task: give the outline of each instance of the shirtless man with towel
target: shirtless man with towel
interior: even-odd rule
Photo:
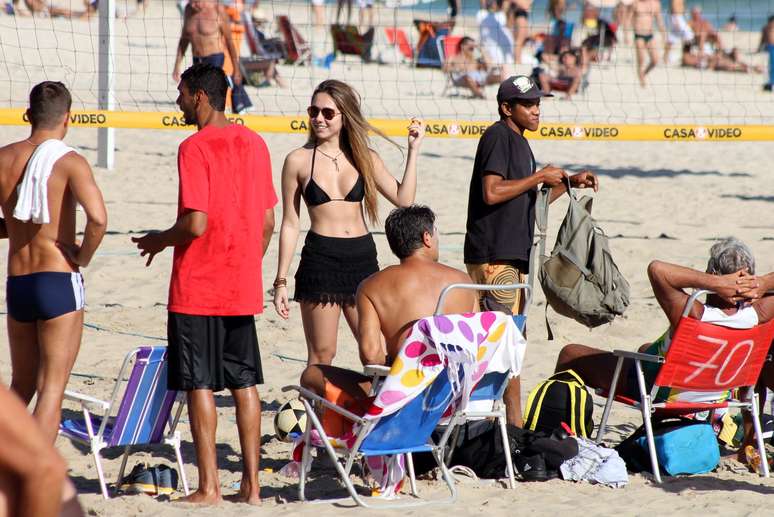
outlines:
[[[7,322],[12,364],[12,388],[27,405],[37,392],[34,415],[47,439],[53,443],[58,430],[63,393],[80,346],[83,322],[84,288],[79,268],[88,265],[105,233],[107,216],[101,193],[96,184],[88,162],[74,150],[61,142],[67,133],[71,104],[71,95],[63,83],[46,81],[35,86],[30,93],[30,104],[26,114],[32,128],[28,138],[0,148],[0,204],[5,219],[0,229],[0,236],[9,238],[7,293]],[[87,219],[82,245],[76,241],[76,203],[83,207]]]

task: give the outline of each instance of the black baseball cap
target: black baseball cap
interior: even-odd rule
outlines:
[[[544,97],[553,97],[553,94],[542,91],[534,81],[529,77],[522,74],[517,76],[511,76],[500,84],[497,95],[497,100],[498,104],[515,100],[535,100]]]

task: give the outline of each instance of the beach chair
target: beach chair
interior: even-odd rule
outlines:
[[[371,48],[373,43],[375,31],[373,27],[369,28],[365,33],[360,34],[357,27],[353,25],[340,25],[334,24],[330,26],[335,51],[342,54],[359,56],[364,62],[370,62],[371,58]]]
[[[306,409],[307,425],[304,436],[304,444],[300,468],[299,487],[299,498],[303,501],[307,500],[305,492],[307,469],[311,462],[311,430],[316,430],[322,440],[324,448],[336,468],[339,477],[354,501],[360,506],[368,508],[391,508],[420,506],[432,503],[453,503],[456,499],[457,493],[450,474],[443,461],[442,452],[445,438],[437,445],[432,443],[431,434],[451,402],[451,388],[446,371],[442,371],[426,389],[401,409],[376,421],[367,420],[336,405],[300,386],[285,386],[282,391],[297,391]],[[400,502],[370,503],[357,492],[350,478],[350,472],[356,458],[360,456],[368,457],[411,453],[415,452],[430,452],[436,461],[450,494],[446,499]],[[337,412],[361,427],[353,444],[347,449],[335,449],[315,410],[323,408]],[[409,462],[409,476],[413,480],[413,465]]]
[[[510,380],[514,376],[514,372],[491,372],[484,375],[471,393],[470,402],[492,402],[492,410],[461,410],[454,413],[447,425],[454,430],[449,443],[456,444],[460,426],[465,424],[469,421],[485,418],[495,418],[500,429],[503,446],[505,453],[508,480],[510,488],[516,488],[515,477],[509,449],[509,445],[506,427],[506,417],[503,396]],[[531,300],[531,287],[527,284],[520,283],[496,286],[484,284],[453,284],[446,287],[440,294],[435,314],[441,314],[443,303],[448,293],[454,289],[470,289],[481,291],[524,290],[525,298],[521,314],[513,315],[514,322],[523,335],[526,327],[526,312]],[[449,447],[446,453],[446,462],[450,461],[453,447]]]
[[[457,55],[459,51],[459,44],[463,37],[461,36],[444,35],[446,36],[439,36],[436,40],[438,54],[440,57],[442,63],[442,67],[446,66],[448,60]],[[462,85],[455,82],[451,71],[445,71],[446,81],[442,95],[445,96],[450,90],[454,90],[454,95],[459,95],[458,88]]]
[[[287,63],[297,65],[311,62],[311,47],[304,39],[300,33],[290,21],[287,15],[278,15],[276,18],[277,25],[286,45],[287,51]]]
[[[548,33],[543,40],[543,52],[547,55],[557,55],[563,51],[572,47],[572,38],[575,26],[573,22],[567,22],[560,20],[552,22]]]
[[[246,12],[242,14],[242,24],[245,30],[247,46],[250,51],[250,56],[241,56],[239,61],[242,75],[246,83],[252,86],[258,87],[264,84],[268,81],[267,72],[275,61],[285,57],[282,53],[275,50],[270,51],[265,48],[257,31],[249,15]]]
[[[756,384],[774,336],[774,320],[749,329],[734,329],[708,323],[689,317],[690,310],[697,298],[710,291],[699,290],[690,296],[665,357],[648,354],[617,350],[613,352],[618,358],[611,386],[595,442],[600,443],[604,435],[612,403],[616,401],[640,410],[645,428],[652,469],[657,482],[661,482],[651,420],[731,407],[749,408],[752,413],[758,449],[762,459],[766,458],[759,412],[758,397],[753,388]],[[671,402],[654,402],[658,390],[663,387],[696,392],[716,392],[728,390],[732,394],[746,387],[747,401],[735,396],[713,403],[677,401]],[[624,358],[634,360],[641,399],[637,401],[615,393]],[[662,364],[651,391],[647,392],[642,362]],[[763,477],[769,477],[768,463],[764,459],[761,463]]]
[[[389,45],[398,47],[397,48],[407,61],[412,62],[414,57],[413,50],[406,33],[404,29],[393,27],[385,27],[385,34]]]
[[[417,43],[415,63],[417,67],[427,67],[442,68],[442,61],[438,49],[436,41],[438,37],[448,35],[451,31],[453,27],[453,22],[434,22],[415,19],[413,21],[419,34],[419,38]]]
[[[461,410],[454,413],[450,418],[447,424],[447,428],[451,433],[445,443],[456,444],[460,430],[460,426],[465,424],[469,421],[484,418],[495,418],[500,428],[504,451],[509,451],[506,426],[506,417],[503,396],[509,382],[513,376],[512,372],[491,372],[484,375],[471,392],[469,401],[483,403],[492,402],[492,410]],[[524,334],[526,326],[526,311],[531,301],[531,287],[527,284],[520,283],[494,286],[486,284],[451,284],[442,290],[435,310],[434,315],[443,315],[443,304],[449,292],[455,289],[468,289],[480,291],[525,290],[525,297],[521,314],[513,315],[514,322],[520,333]],[[389,367],[372,365],[367,365],[364,370],[365,375],[373,377],[372,386],[377,386],[389,372]],[[507,471],[510,488],[515,488],[515,477],[510,454],[505,453]],[[445,461],[448,465],[454,447],[449,447],[446,451]],[[410,453],[407,458],[410,473],[413,473],[413,460]],[[412,493],[417,494],[413,474],[410,478]]]
[[[65,399],[80,402],[84,418],[63,420],[59,429],[59,434],[72,440],[89,445],[94,458],[102,494],[105,499],[109,498],[101,461],[101,451],[107,448],[124,447],[124,452],[117,480],[118,485],[123,477],[131,447],[142,445],[170,445],[174,450],[185,494],[188,495],[189,491],[180,449],[180,433],[176,429],[184,404],[184,399],[180,400],[173,417],[172,410],[178,392],[167,390],[167,346],[146,346],[134,349],[125,357],[109,402],[71,391],[65,391]],[[120,390],[125,383],[123,395],[119,400]],[[130,366],[128,380],[124,382]],[[91,407],[97,415],[92,414]]]

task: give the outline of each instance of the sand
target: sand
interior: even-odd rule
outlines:
[[[768,173],[773,143],[581,142],[535,141],[532,146],[539,165],[551,163],[575,170],[587,167],[600,174],[601,188],[594,201],[594,212],[610,238],[613,255],[632,287],[632,302],[624,318],[591,331],[548,311],[556,340],[546,341],[543,294],[538,292],[529,313],[530,336],[522,378],[524,400],[529,389],[552,372],[560,346],[574,341],[604,348],[634,348],[660,335],[667,323],[656,303],[644,272],[649,261],[657,258],[701,269],[714,239],[734,234],[751,245],[762,273],[774,269],[774,224],[766,218],[773,200]],[[118,130],[115,170],[94,169],[109,211],[109,233],[91,265],[83,271],[87,290],[86,327],[81,348],[68,388],[107,399],[125,353],[140,344],[161,343],[166,333],[166,302],[172,250],[161,253],[147,269],[129,240],[130,236],[172,225],[177,211],[176,148],[189,131]],[[459,500],[454,507],[438,506],[421,510],[423,515],[440,516],[452,511],[469,514],[562,514],[579,510],[585,515],[697,514],[768,515],[766,495],[774,494],[774,481],[737,471],[734,463],[724,461],[715,473],[668,480],[659,486],[643,475],[632,475],[628,487],[617,490],[556,480],[540,484],[519,484],[513,492],[493,483],[461,481]],[[123,496],[106,502],[100,497],[95,467],[86,449],[59,438],[56,445],[66,459],[83,504],[91,515],[219,515],[223,513],[337,516],[350,511],[337,506],[299,503],[294,482],[276,473],[288,459],[290,446],[273,438],[272,418],[278,406],[289,398],[280,388],[297,381],[306,353],[298,306],[292,304],[290,320],[284,322],[275,314],[267,294],[264,314],[256,319],[266,380],[260,391],[263,402],[262,451],[261,474],[263,507],[258,509],[226,502],[221,508],[192,509],[142,496]],[[441,234],[441,261],[461,269],[468,185],[477,141],[427,138],[420,155],[417,200],[435,209]],[[703,73],[663,67],[653,76],[669,82],[669,88],[647,90],[635,104],[633,96],[624,104],[641,112],[656,103],[680,113],[712,115],[717,120],[753,112],[755,120],[770,120],[772,102],[757,91],[760,76]],[[440,97],[443,81],[437,72],[422,71],[418,78],[433,76],[436,83],[416,86],[434,91],[433,95],[396,96],[381,103],[365,100],[369,112],[420,113],[430,116],[442,111],[473,109],[477,118],[492,119],[492,102]],[[634,88],[635,80],[630,54],[621,52],[621,59],[602,70],[621,78],[619,84],[592,84],[589,93],[573,102],[546,102],[543,120],[550,122],[599,115],[592,100],[598,95],[611,100]],[[232,401],[228,396],[218,395],[218,458],[223,494],[234,494],[233,484],[240,479],[239,448]],[[277,93],[273,89],[250,90],[258,104],[277,110],[301,109],[308,102],[309,82],[299,79],[299,89]],[[169,69],[173,47],[168,44],[177,20],[160,19],[175,12],[167,2],[151,8],[146,24],[161,23],[167,30],[167,46],[150,57],[157,69]],[[279,185],[283,156],[304,142],[304,136],[265,134],[271,152],[275,185]],[[340,64],[330,73],[348,79],[372,96],[363,76],[373,70],[399,80],[390,66]],[[639,414],[617,407],[611,416],[610,442],[616,442],[639,425]],[[699,82],[707,82],[705,90],[724,91],[719,105],[702,96],[688,108],[668,95],[669,90],[692,91]],[[342,320],[336,365],[357,368],[358,360],[355,342]],[[91,163],[96,163],[96,129],[71,129],[67,142],[80,148]],[[330,478],[331,469],[321,462],[310,488],[312,494],[345,495]],[[181,425],[186,472],[191,486],[198,486],[190,432],[185,413]],[[159,88],[152,108],[171,109],[175,86],[154,75]],[[403,155],[388,144],[374,141],[393,174],[401,174]],[[263,281],[269,287],[277,269],[277,233],[264,260]],[[395,263],[380,227],[373,228],[381,267]],[[26,80],[2,85],[4,97],[22,103],[28,86]],[[549,248],[567,204],[563,199],[551,207]],[[140,461],[175,463],[169,451],[153,456],[141,451],[131,457],[129,467]],[[1,127],[2,143],[27,137],[27,128]],[[119,469],[118,450],[104,460],[106,474],[112,481]],[[0,347],[0,378],[9,381],[10,369],[7,347]],[[441,486],[432,480],[419,482],[424,495],[441,495]],[[121,101],[130,104],[128,73],[119,77]],[[282,67],[286,75],[307,73],[307,68]],[[84,29],[96,30],[95,22],[68,22]],[[76,417],[77,407],[66,403],[65,416]],[[1,32],[15,31],[4,16]],[[85,89],[75,101],[90,103]],[[748,111],[737,110],[731,100],[742,102]],[[380,206],[382,221],[389,208],[384,201]],[[37,35],[52,37],[50,26]],[[597,404],[594,416],[598,423],[602,408]],[[414,71],[399,68],[400,78]],[[613,101],[601,107],[615,112]],[[308,228],[308,218],[303,214],[302,229]],[[4,36],[2,49],[12,51]],[[290,272],[297,266],[299,246]],[[305,8],[296,11],[303,20]],[[0,341],[8,339],[3,328]]]

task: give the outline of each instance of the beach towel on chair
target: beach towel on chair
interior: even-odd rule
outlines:
[[[466,407],[472,390],[486,373],[510,371],[513,376],[520,373],[526,346],[524,338],[511,317],[503,313],[485,312],[456,315],[434,316],[418,320],[413,326],[376,397],[364,416],[366,420],[377,420],[397,412],[426,390],[443,371],[448,373],[452,392],[446,415]],[[373,479],[380,487],[380,494],[388,497],[396,495],[405,474],[403,454],[384,456],[369,456],[366,462]],[[360,430],[357,425],[341,437],[328,437],[333,448],[347,449],[352,447]],[[303,441],[299,439],[294,448],[294,460],[300,461]],[[323,446],[320,435],[312,430],[311,441],[314,446]],[[298,469],[298,463],[290,463],[282,471],[295,473]]]
[[[377,420],[398,411],[426,389],[445,370],[448,374],[452,392],[451,399],[446,415],[467,407],[471,391],[486,373],[511,371],[514,376],[520,372],[526,346],[526,342],[511,317],[502,313],[484,312],[458,315],[439,315],[418,320],[413,327],[371,407],[363,418],[367,420]],[[389,457],[381,457],[381,462],[369,457],[368,465],[372,475],[379,484],[381,493],[391,495],[396,492],[404,476],[402,454]]]
[[[50,222],[47,194],[47,181],[57,161],[68,153],[75,150],[60,140],[54,139],[49,139],[38,145],[29,160],[21,183],[17,188],[17,202],[13,214],[14,218],[23,221],[31,221],[36,224],[46,224]]]
[[[452,404],[447,412],[466,408],[472,389],[485,373],[511,371],[513,375],[519,375],[526,346],[526,342],[510,316],[502,313],[484,312],[458,315],[441,315],[424,318],[415,323],[367,415],[365,419],[377,419],[398,411],[433,382],[439,373],[446,369],[452,389]]]

